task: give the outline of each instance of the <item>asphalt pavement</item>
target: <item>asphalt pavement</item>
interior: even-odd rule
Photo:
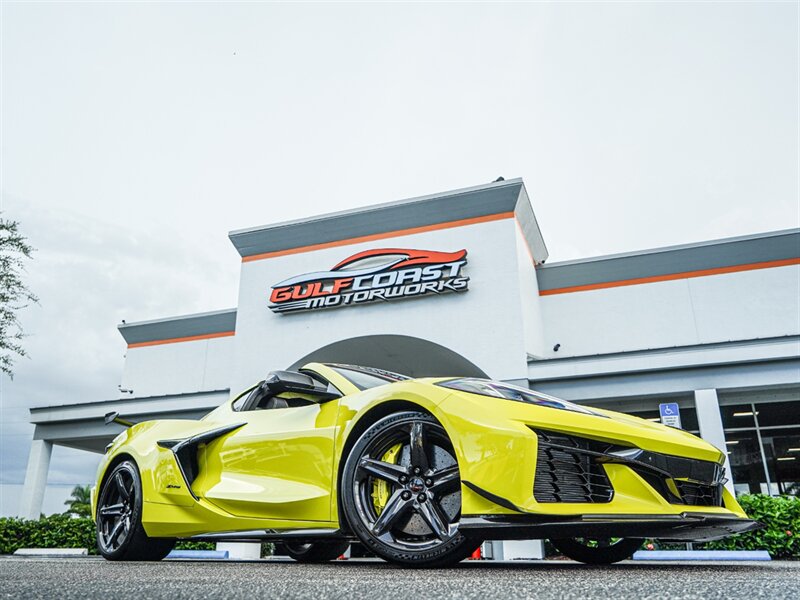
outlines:
[[[368,599],[373,600],[448,598],[502,599],[523,598],[771,598],[800,598],[800,562],[720,563],[641,563],[629,561],[609,567],[591,567],[568,561],[516,562],[466,561],[455,568],[436,570],[409,570],[370,560],[339,561],[322,565],[306,565],[280,560],[266,560],[249,562],[168,560],[157,563],[113,563],[94,557],[60,559],[0,557],[0,598],[123,598],[179,600],[185,598],[219,599],[238,598],[275,600],[285,598]]]

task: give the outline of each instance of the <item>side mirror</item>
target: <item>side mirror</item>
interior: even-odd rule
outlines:
[[[288,392],[313,395],[322,400],[328,400],[340,397],[340,395],[329,391],[311,377],[302,373],[291,371],[271,371],[262,385],[275,395]]]
[[[108,425],[112,423],[116,423],[122,425],[126,427],[130,427],[134,425],[134,423],[123,419],[119,417],[119,413],[115,411],[106,413],[104,419],[105,425]]]

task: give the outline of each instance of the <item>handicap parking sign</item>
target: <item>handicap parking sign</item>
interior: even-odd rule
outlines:
[[[664,403],[659,404],[659,408],[661,423],[665,425],[677,428],[681,428],[680,410],[677,403]]]

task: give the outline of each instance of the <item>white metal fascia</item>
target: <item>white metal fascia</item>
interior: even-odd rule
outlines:
[[[685,368],[713,366],[760,362],[800,358],[800,339],[793,337],[766,341],[744,342],[737,344],[682,348],[606,356],[595,356],[553,360],[533,361],[528,364],[528,378],[534,381],[568,379],[604,375],[659,371]]]
[[[230,393],[226,390],[214,392],[208,392],[170,397],[163,397],[140,399],[122,399],[88,403],[32,408],[31,413],[30,423],[37,424],[70,421],[76,421],[99,418],[112,411],[118,411],[122,416],[153,415],[189,411],[194,411],[215,408],[228,398]]]

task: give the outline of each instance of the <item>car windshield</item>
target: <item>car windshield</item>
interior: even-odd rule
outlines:
[[[365,390],[395,382],[410,379],[407,376],[392,372],[374,368],[347,365],[330,364],[326,365],[347,379],[360,390]]]

